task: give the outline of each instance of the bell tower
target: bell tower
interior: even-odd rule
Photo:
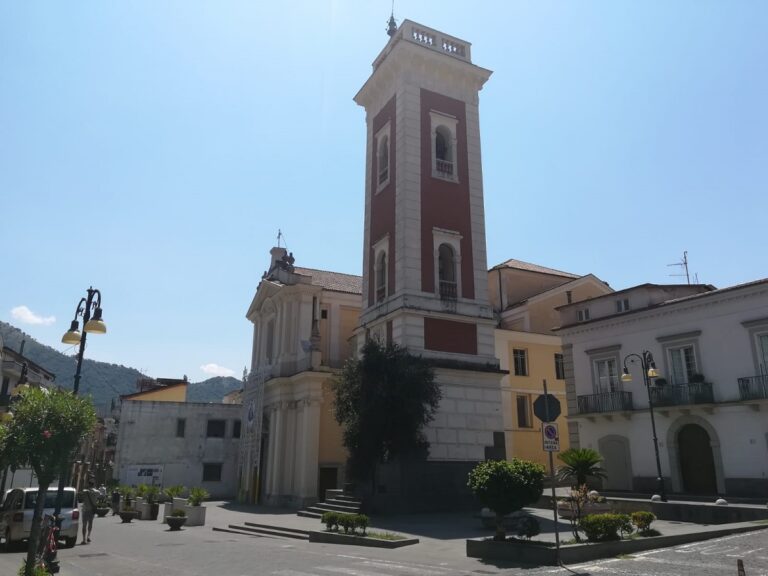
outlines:
[[[488,297],[486,249],[478,103],[478,92],[492,73],[471,63],[471,44],[406,19],[398,29],[390,31],[390,40],[373,63],[373,72],[354,100],[366,110],[367,136],[362,328],[381,339],[394,342],[423,357],[450,358],[463,363],[496,364],[493,332],[495,325]]]
[[[470,43],[406,19],[398,29],[390,22],[389,41],[373,63],[373,72],[354,99],[366,111],[367,137],[362,305],[357,345],[372,337],[397,344],[432,363],[443,397],[434,420],[424,431],[429,444],[429,459],[417,465],[409,462],[407,474],[383,474],[388,478],[399,478],[397,486],[378,486],[376,497],[388,499],[387,506],[405,506],[411,510],[472,503],[465,477],[475,463],[487,458],[505,458],[500,371],[494,348],[495,319],[489,302],[479,124],[478,94],[492,73],[472,63]]]

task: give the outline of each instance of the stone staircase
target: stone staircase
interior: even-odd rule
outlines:
[[[355,514],[360,513],[361,502],[354,497],[346,494],[343,489],[331,489],[326,490],[325,501],[315,504],[297,512],[298,516],[320,519],[324,512],[331,511],[350,513]]]

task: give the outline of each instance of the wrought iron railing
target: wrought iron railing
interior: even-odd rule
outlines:
[[[668,406],[713,403],[714,401],[712,383],[687,383],[679,385],[656,385],[649,388],[650,396],[654,406]]]
[[[750,377],[738,378],[738,385],[741,400],[768,399],[768,375],[759,375]]]
[[[389,177],[389,173],[388,166],[386,166],[380,170],[378,176],[378,184],[382,184],[387,181]]]
[[[439,292],[441,300],[456,300],[457,296],[457,283],[452,281],[440,280],[439,285]]]
[[[578,410],[580,414],[626,411],[633,410],[632,393],[627,391],[614,391],[588,395],[581,395],[577,396]]]

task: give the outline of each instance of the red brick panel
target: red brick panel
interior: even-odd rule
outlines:
[[[436,351],[477,355],[477,324],[449,320],[430,318],[424,318],[424,333],[425,349]]]

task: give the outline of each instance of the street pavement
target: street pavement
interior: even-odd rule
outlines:
[[[206,526],[188,528],[174,533],[160,522],[138,521],[123,525],[117,517],[96,518],[92,543],[60,551],[62,576],[308,576],[482,576],[486,575],[555,576],[611,574],[631,576],[713,575],[736,574],[736,559],[743,558],[748,576],[768,576],[768,531],[761,531],[635,554],[617,559],[598,561],[565,569],[553,567],[524,567],[469,558],[465,554],[464,538],[488,535],[477,520],[456,514],[433,515],[391,518],[376,522],[377,528],[415,535],[422,541],[417,545],[391,550],[352,546],[314,543],[281,538],[250,536],[213,531],[214,526],[222,527],[247,521],[298,528],[315,529],[322,527],[317,520],[301,518],[290,512],[212,502],[207,504]],[[0,553],[0,576],[14,576],[21,563],[24,552]]]

